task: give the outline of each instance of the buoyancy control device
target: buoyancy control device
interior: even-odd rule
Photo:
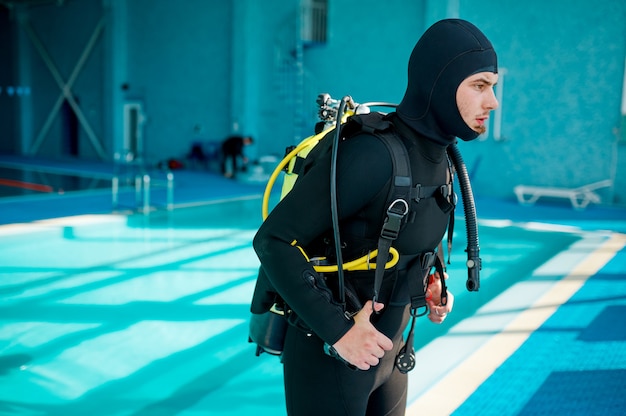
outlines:
[[[368,256],[344,263],[341,251],[337,210],[336,179],[336,167],[338,143],[342,135],[342,127],[351,116],[358,115],[374,118],[378,113],[372,114],[370,108],[375,106],[396,107],[392,104],[379,102],[356,104],[349,95],[340,100],[334,100],[327,94],[319,94],[317,101],[321,121],[316,127],[316,134],[304,140],[296,146],[287,149],[286,155],[273,172],[268,181],[263,198],[262,213],[264,221],[269,214],[269,199],[276,181],[280,175],[284,173],[281,199],[290,191],[305,165],[314,162],[306,159],[312,149],[324,141],[325,146],[331,146],[331,208],[337,265],[315,265],[316,272],[337,272],[339,292],[339,302],[345,305],[344,271],[376,269],[376,281],[382,278],[384,270],[394,266],[398,261],[399,254],[391,245],[400,230],[401,221],[408,212],[408,204],[401,198],[396,196],[403,194],[400,177],[408,178],[408,182],[403,185],[411,188],[410,164],[402,159],[408,157],[402,144],[389,138],[390,134],[380,135],[394,159],[395,185],[390,192],[391,203],[389,207],[377,249]],[[471,186],[465,165],[455,144],[448,146],[448,155],[456,171],[462,195],[466,221],[467,241],[467,259],[468,277],[465,287],[470,291],[477,291],[479,287],[479,274],[481,266],[479,251],[476,213]],[[288,307],[279,301],[263,314],[253,313],[250,324],[249,341],[257,344],[257,355],[264,351],[279,356],[282,352],[282,342],[286,328],[285,309]],[[451,250],[452,231],[448,231],[448,251]],[[442,278],[442,298],[446,297],[445,282]],[[377,287],[374,291],[376,297]]]

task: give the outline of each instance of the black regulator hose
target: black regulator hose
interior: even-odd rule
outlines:
[[[479,291],[480,281],[481,260],[479,256],[479,245],[477,225],[477,219],[474,199],[470,181],[466,166],[456,145],[453,144],[447,147],[447,151],[457,172],[457,175],[461,191],[466,222],[467,244],[467,260],[468,278],[466,284],[467,291]]]
[[[344,96],[340,102],[337,115],[334,138],[332,145],[330,181],[331,215],[336,256],[338,271],[338,283],[339,301],[345,310],[345,280],[343,268],[343,261],[341,248],[342,246],[339,228],[338,199],[337,192],[337,165],[338,149],[341,138],[341,122],[347,105],[352,102],[351,96]]]

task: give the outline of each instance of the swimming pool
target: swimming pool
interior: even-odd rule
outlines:
[[[250,243],[261,221],[259,198],[227,201],[147,215],[87,215],[35,222],[0,226],[0,291],[4,300],[0,309],[0,414],[55,415],[151,415],[155,414],[284,415],[281,365],[275,356],[255,356],[253,346],[247,342],[248,308],[259,264]],[[444,327],[418,321],[418,345],[428,344],[517,282],[530,279],[534,270],[584,238],[584,233],[572,229],[523,225],[499,221],[480,223],[481,254],[483,259],[481,290],[476,293],[465,292],[465,242],[463,221],[459,218],[451,261],[449,287],[456,294],[455,310]],[[416,375],[410,400],[424,392]]]
[[[20,168],[4,167],[0,166],[0,198],[5,197],[12,197],[34,195],[50,193],[63,194],[67,192],[103,189],[111,189],[111,179],[99,175],[88,177],[90,176],[61,173],[49,172],[42,170],[37,170]]]

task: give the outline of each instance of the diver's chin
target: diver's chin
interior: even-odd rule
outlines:
[[[485,134],[487,130],[486,126],[482,125],[478,125],[480,126],[476,126],[473,130],[480,135]]]

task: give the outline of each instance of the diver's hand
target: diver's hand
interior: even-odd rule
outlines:
[[[442,305],[441,298],[442,285],[441,284],[439,273],[437,272],[430,276],[426,299],[429,310],[428,318],[432,323],[441,324],[452,310],[454,303],[454,296],[448,289],[447,294],[447,300],[446,305]],[[443,273],[446,280],[448,277],[447,273]]]
[[[382,303],[376,303],[372,308],[372,302],[370,299],[359,312],[354,317],[355,325],[338,341],[333,346],[337,353],[345,360],[359,369],[363,370],[367,370],[372,366],[376,366],[384,355],[385,351],[390,351],[393,347],[393,343],[389,338],[377,330],[369,320],[374,310],[379,311],[385,307]]]

